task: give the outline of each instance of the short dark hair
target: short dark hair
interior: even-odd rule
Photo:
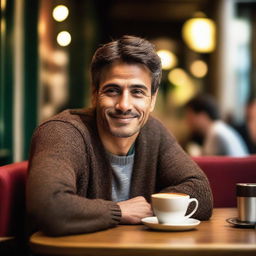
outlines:
[[[256,95],[254,94],[250,94],[248,98],[247,97],[246,106],[248,107],[249,106],[256,101]]]
[[[155,50],[154,45],[147,40],[139,37],[124,35],[119,39],[106,44],[97,49],[92,59],[91,66],[91,76],[93,91],[97,91],[99,88],[100,79],[102,70],[107,66],[118,60],[122,61],[126,63],[138,63],[143,64],[150,70],[152,78],[151,91],[153,95],[156,92],[159,86],[161,78],[162,72],[161,61]]]
[[[186,103],[186,108],[189,108],[196,113],[204,112],[208,115],[211,120],[216,120],[220,119],[220,116],[218,107],[215,101],[212,96],[204,94],[199,94],[193,98]]]

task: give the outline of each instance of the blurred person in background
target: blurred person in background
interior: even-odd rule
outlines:
[[[162,69],[160,59],[156,53],[153,45],[147,40],[131,36],[123,36],[122,38],[104,45],[98,49],[93,57],[91,65],[92,93],[92,108],[73,110],[66,110],[44,122],[35,131],[32,139],[29,163],[29,172],[27,186],[27,216],[29,223],[30,232],[41,230],[47,234],[52,236],[93,232],[113,227],[119,224],[140,224],[142,218],[153,215],[150,203],[151,194],[158,192],[176,192],[185,193],[198,199],[200,207],[192,217],[204,220],[210,219],[212,211],[212,195],[208,180],[203,172],[180,146],[172,134],[156,119],[149,115],[154,108],[160,82]]]
[[[239,125],[234,125],[234,127],[240,134],[243,138],[248,148],[250,154],[256,154],[256,98],[255,96],[251,96],[248,100],[246,105],[245,112],[245,122]]]
[[[185,106],[187,123],[192,134],[196,134],[197,136],[202,138],[201,155],[220,155],[233,156],[240,157],[248,155],[248,151],[245,143],[242,138],[237,131],[227,124],[220,119],[220,115],[218,107],[214,99],[209,95],[203,94],[199,94],[187,102]]]

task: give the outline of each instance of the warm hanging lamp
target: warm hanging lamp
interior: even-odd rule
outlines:
[[[184,40],[190,49],[191,49],[196,52],[203,53],[208,53],[212,52],[215,48],[216,42],[216,27],[214,21],[208,18],[206,18],[205,14],[200,12],[201,13],[196,13],[194,17],[186,21],[183,26],[182,31],[182,35]]]

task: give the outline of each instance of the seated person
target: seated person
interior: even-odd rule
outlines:
[[[256,98],[255,96],[250,96],[246,105],[245,116],[245,122],[241,124],[237,125],[234,125],[234,128],[237,129],[243,138],[248,148],[250,154],[256,154]]]
[[[206,220],[210,218],[212,211],[212,195],[208,181],[204,173],[179,146],[176,140],[161,123],[150,115],[154,108],[161,76],[161,62],[152,44],[144,39],[131,36],[123,36],[119,40],[113,41],[100,47],[93,57],[91,65],[91,74],[93,95],[92,100],[92,108],[84,109],[68,109],[44,122],[35,131],[32,139],[29,163],[29,173],[27,185],[27,218],[29,222],[30,233],[42,229],[46,234],[54,236],[92,232],[110,228],[120,224],[140,224],[142,218],[153,215],[150,202],[151,194],[158,192],[177,192],[186,193],[198,199],[200,207],[193,217],[202,220]]]
[[[188,125],[192,132],[202,137],[202,144],[201,155],[218,155],[235,156],[239,157],[248,155],[248,151],[245,143],[242,138],[232,127],[221,121],[219,111],[216,103],[213,98],[209,95],[199,94],[187,102],[186,107],[186,116]]]

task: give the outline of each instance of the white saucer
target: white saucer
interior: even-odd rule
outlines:
[[[196,219],[190,218],[187,219],[180,223],[170,224],[160,224],[158,221],[157,217],[146,217],[141,220],[143,224],[150,228],[158,230],[171,231],[182,231],[189,230],[193,229],[200,224],[200,221]]]

